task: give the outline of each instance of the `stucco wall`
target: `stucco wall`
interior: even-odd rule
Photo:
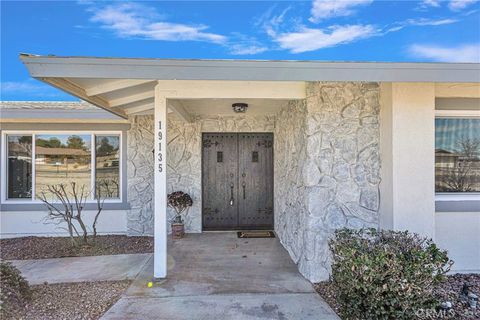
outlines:
[[[480,212],[437,212],[435,215],[435,232],[436,236],[435,241],[440,248],[448,250],[449,258],[455,262],[452,268],[452,272],[460,272],[465,273],[476,272],[480,272]]]
[[[64,229],[65,225],[57,225],[53,223],[45,223],[45,218],[47,214],[46,210],[41,209],[37,211],[1,211],[0,238],[18,237],[27,236],[68,236],[68,232]],[[99,234],[126,234],[126,218],[127,214],[126,210],[103,210],[97,222],[97,229]],[[92,224],[96,211],[87,210],[82,213],[84,221],[89,229]]]
[[[167,135],[167,191],[171,192],[180,190],[189,193],[193,201],[193,205],[184,216],[186,232],[201,232],[202,228],[201,215],[201,137],[203,132],[274,132],[274,116],[258,116],[238,115],[236,116],[210,116],[196,117],[194,122],[188,123],[170,118],[168,122]],[[129,234],[135,235],[144,234],[153,234],[153,116],[135,116],[130,118],[131,128],[128,134],[128,196],[131,206],[128,216],[128,221],[127,225]],[[173,209],[168,208],[168,216],[171,220],[174,215]]]
[[[434,121],[435,113],[435,87],[433,83],[383,83],[382,87],[381,140],[382,167],[382,177],[381,190],[382,194],[381,221],[382,228],[398,230],[409,230],[434,239],[435,233],[435,209],[434,172],[435,159],[434,155],[435,135]]]
[[[379,146],[379,86],[375,83],[355,83],[317,82],[307,84],[307,99],[303,102],[292,102],[277,115],[275,135],[275,206],[276,230],[281,241],[299,267],[300,272],[308,279],[313,282],[327,279],[330,272],[330,257],[328,247],[328,240],[336,229],[346,226],[353,228],[378,227],[380,169]]]

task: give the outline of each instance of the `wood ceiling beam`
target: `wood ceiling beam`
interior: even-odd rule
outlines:
[[[135,102],[149,99],[154,98],[154,91],[153,89],[151,90],[142,92],[135,94],[129,95],[121,98],[113,99],[109,101],[111,107],[117,107],[122,106],[133,103]]]
[[[187,111],[181,101],[177,100],[167,99],[167,105],[170,110],[174,113],[182,120],[189,123],[192,122],[192,118],[191,114]]]
[[[144,103],[139,104],[135,104],[135,106],[127,107],[124,108],[126,114],[129,115],[135,114],[138,113],[143,112],[154,109],[154,101],[149,100]]]
[[[110,104],[105,100],[99,97],[94,96],[90,96],[86,94],[85,90],[76,84],[63,78],[38,78],[38,79],[51,85],[63,91],[73,95],[77,97],[101,108],[107,111],[123,118],[128,119],[128,117],[125,112],[121,109],[115,107]]]
[[[130,87],[154,82],[155,81],[149,80],[127,79],[123,79],[119,80],[114,80],[102,83],[85,89],[87,96],[93,96],[112,92],[128,88]]]
[[[178,80],[160,80],[158,83],[160,87],[160,91],[165,91],[164,97],[179,99],[207,99],[211,98],[226,99],[302,99],[306,97],[306,82],[277,81],[212,81]]]

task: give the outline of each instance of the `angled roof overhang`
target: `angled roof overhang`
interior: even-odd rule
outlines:
[[[304,90],[306,81],[356,81],[399,82],[480,83],[480,63],[409,63],[285,61],[233,60],[182,60],[160,59],[120,58],[74,57],[40,56],[21,53],[20,58],[27,68],[31,76],[122,117],[127,118],[129,114],[141,113],[153,109],[154,89],[158,82],[165,86],[165,90],[177,89],[185,83],[190,85],[189,89],[196,88],[199,83],[206,80],[216,86],[227,81],[230,87],[238,86],[238,92],[249,92],[244,98],[255,98],[262,86],[268,90],[266,83],[273,87],[277,86],[278,98],[303,98],[299,91]],[[172,103],[169,108],[185,119],[185,113],[180,102]],[[210,89],[206,88],[190,98],[209,98],[201,93]],[[231,90],[232,98],[242,98],[235,95],[235,90]]]

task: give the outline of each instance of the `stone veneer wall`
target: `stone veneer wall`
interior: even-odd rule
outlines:
[[[127,215],[127,233],[130,235],[153,235],[154,222],[153,217],[154,199],[154,178],[153,173],[154,163],[154,159],[152,151],[154,147],[154,127],[153,116],[143,115],[145,116],[138,116],[130,117],[131,127],[127,134],[127,197],[130,205],[130,209]]]
[[[292,102],[278,114],[275,132],[275,207],[276,231],[280,240],[299,267],[300,272],[308,279],[313,282],[327,279],[330,272],[330,256],[328,248],[328,240],[336,228],[347,227],[355,228],[366,227],[378,227],[380,167],[379,146],[379,87],[377,83],[338,83],[316,82],[307,84],[307,101]]]
[[[307,99],[300,101],[292,101],[274,117],[229,116],[198,117],[194,123],[186,124],[180,121],[168,120],[167,179],[168,191],[181,190],[188,192],[193,198],[194,206],[190,208],[186,218],[186,228],[188,232],[201,232],[201,132],[274,132],[275,229],[280,240],[298,266],[301,273],[312,282],[326,280],[330,272],[330,257],[328,249],[328,240],[336,229],[346,226],[354,228],[378,226],[380,168],[379,145],[379,87],[378,83],[312,82],[307,85]],[[153,116],[137,116],[131,118],[131,128],[128,134],[128,196],[131,208],[128,218],[128,228],[130,235],[153,234]],[[169,218],[174,213],[169,209]]]
[[[201,205],[201,138],[203,132],[274,132],[274,116],[268,116],[253,117],[246,115],[237,116],[209,116],[197,117],[193,123],[186,124],[185,122],[169,119],[167,130],[167,188],[168,192],[180,190],[190,194],[194,203],[185,216],[185,226],[187,232],[201,232],[202,228]],[[127,227],[129,235],[153,234],[153,116],[135,116],[130,118],[131,128],[128,133],[128,197],[131,207],[128,217]],[[168,207],[168,216],[170,220],[175,215],[172,209]]]

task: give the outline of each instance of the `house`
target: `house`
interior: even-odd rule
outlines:
[[[458,272],[480,272],[480,172],[477,166],[468,172],[469,188],[459,192],[436,192],[436,164],[435,149],[453,150],[461,136],[471,142],[467,158],[477,163],[479,155],[473,142],[480,139],[480,64],[406,63],[374,63],[295,61],[178,60],[40,56],[23,54],[20,58],[32,76],[90,103],[62,103],[61,111],[51,112],[40,108],[23,115],[2,111],[2,162],[1,203],[2,237],[29,234],[54,234],[54,229],[39,223],[43,209],[35,194],[47,184],[68,173],[62,180],[75,179],[93,189],[107,179],[112,187],[99,228],[101,232],[124,233],[132,235],[153,234],[155,238],[154,277],[166,277],[168,221],[174,214],[166,205],[166,193],[179,190],[189,193],[195,202],[186,215],[186,232],[203,232],[211,230],[274,229],[279,239],[306,278],[315,281],[327,279],[330,270],[328,240],[335,229],[369,227],[408,230],[433,238],[442,248],[448,249]],[[59,157],[34,147],[41,138],[42,147],[82,149]],[[37,159],[45,159],[52,156],[61,160],[46,161],[49,167],[42,171]],[[85,153],[89,154],[90,166],[86,166]]]

